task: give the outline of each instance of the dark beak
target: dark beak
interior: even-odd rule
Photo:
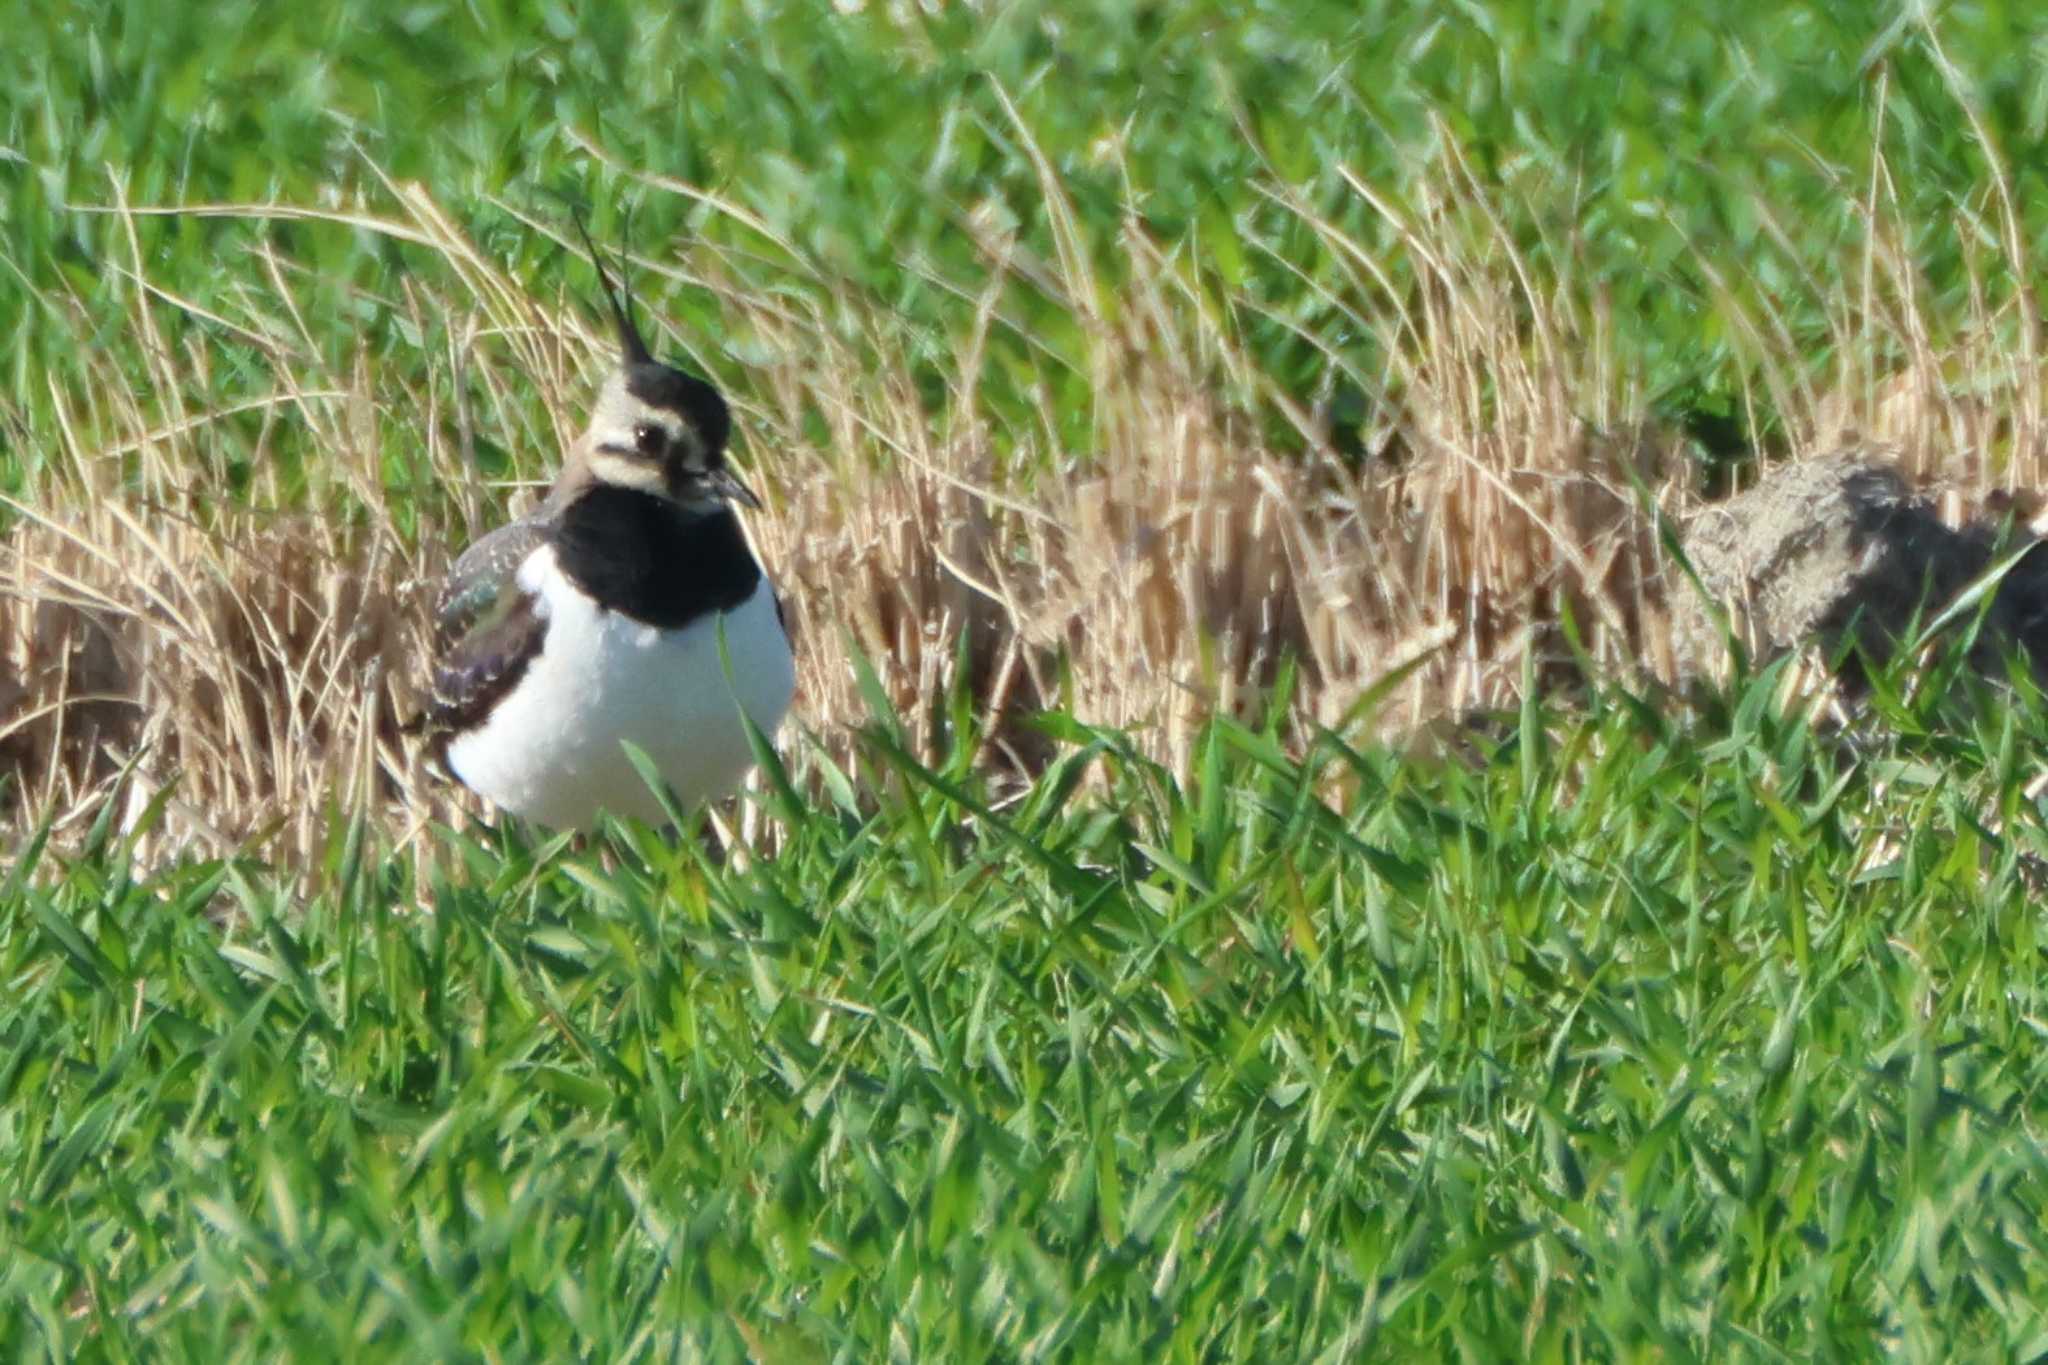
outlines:
[[[712,490],[727,499],[753,510],[761,510],[762,505],[758,497],[735,477],[729,469],[722,467],[708,476],[708,482]]]

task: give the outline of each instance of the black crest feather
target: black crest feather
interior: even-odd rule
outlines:
[[[575,213],[572,219],[586,247],[610,306],[614,318],[624,366],[630,371],[638,367],[656,364],[632,318],[629,298],[624,302],[606,270],[602,257],[589,234],[580,213]]]

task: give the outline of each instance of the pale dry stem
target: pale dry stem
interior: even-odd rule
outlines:
[[[789,604],[800,652],[799,731],[834,749],[868,717],[848,649],[868,654],[920,750],[943,746],[948,691],[968,688],[987,724],[986,762],[1028,772],[1047,751],[1025,718],[1047,705],[1133,731],[1156,758],[1179,766],[1206,715],[1261,711],[1286,659],[1299,664],[1295,728],[1340,723],[1378,679],[1415,664],[1372,723],[1383,733],[1514,700],[1532,650],[1544,683],[1574,674],[1557,625],[1568,614],[1596,666],[1630,676],[1672,677],[1668,572],[1647,500],[1681,512],[1688,500],[1680,444],[1643,418],[1596,291],[1538,273],[1467,166],[1451,151],[1415,203],[1340,170],[1342,183],[1386,224],[1395,255],[1359,244],[1283,183],[1262,190],[1328,245],[1336,270],[1301,283],[1375,343],[1380,369],[1313,337],[1371,406],[1363,457],[1337,455],[1322,395],[1290,395],[1262,378],[1239,339],[1259,301],[1224,290],[1185,252],[1152,240],[1134,212],[1120,229],[1126,281],[1107,296],[1055,171],[1037,158],[1056,258],[1034,260],[994,215],[967,217],[984,266],[977,279],[932,279],[973,305],[951,348],[950,393],[934,419],[895,320],[716,195],[647,175],[645,187],[733,217],[763,243],[745,257],[705,247],[635,258],[641,279],[710,291],[724,319],[723,352],[665,333],[733,389],[748,476],[767,501],[750,530]],[[387,214],[221,205],[186,211],[338,221],[391,234],[439,257],[445,292],[408,280],[401,301],[422,347],[407,367],[359,350],[340,367],[323,360],[292,262],[265,246],[250,254],[236,317],[207,312],[208,330],[164,325],[203,310],[149,280],[138,247],[121,279],[148,387],[138,389],[103,355],[80,360],[93,382],[54,387],[56,456],[0,548],[0,762],[18,778],[4,817],[16,832],[47,816],[75,831],[132,762],[131,811],[175,781],[160,841],[316,861],[349,810],[367,809],[396,834],[463,809],[398,732],[418,701],[431,584],[462,544],[523,505],[478,478],[479,434],[514,452],[529,483],[550,476],[608,353],[603,328],[564,299],[538,301],[474,247],[453,215],[419,187],[392,182]],[[2034,405],[1999,341],[2027,303],[1978,291],[1976,329],[1938,348],[1884,190],[1882,161],[1868,193],[1870,243],[1861,298],[1832,299],[1841,356],[1887,354],[1816,393],[1780,320],[1732,314],[1801,450],[1863,432],[1900,444],[1912,469],[1964,475],[1974,488],[2039,472]],[[1050,411],[1034,430],[997,432],[979,400],[994,334],[1019,328],[1009,304],[1025,290],[1052,300],[1082,327],[1093,447],[1062,449]],[[206,408],[214,336],[226,333],[265,356],[268,390]],[[414,498],[403,529],[388,480],[397,463],[438,495]],[[1243,397],[1280,415],[1308,454],[1273,447]],[[308,484],[295,502],[276,453],[289,440]],[[1892,346],[1852,345],[1880,327]]]

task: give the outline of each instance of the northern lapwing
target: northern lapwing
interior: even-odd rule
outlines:
[[[776,594],[743,533],[734,505],[761,506],[725,464],[730,411],[713,385],[654,359],[585,233],[616,327],[620,364],[604,382],[589,426],[545,500],[531,515],[482,536],[457,559],[441,588],[435,611],[437,652],[423,724],[445,769],[496,807],[555,829],[588,829],[601,811],[662,823],[665,811],[623,748],[627,742],[643,750],[685,808],[733,791],[752,763],[740,712],[772,736],[796,691],[793,655]]]

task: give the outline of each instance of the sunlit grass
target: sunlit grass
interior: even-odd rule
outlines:
[[[221,9],[99,0],[15,15],[0,110],[0,316],[28,318],[0,389],[27,427],[0,466],[14,482],[41,465],[53,415],[39,375],[79,369],[62,304],[77,290],[98,343],[126,347],[118,274],[135,232],[149,279],[218,312],[262,274],[248,252],[264,240],[303,270],[315,343],[333,358],[418,344],[401,298],[408,273],[440,284],[439,263],[402,242],[286,221],[171,219],[130,226],[84,210],[127,204],[348,206],[395,183],[427,185],[499,264],[545,295],[581,270],[524,220],[587,201],[602,234],[656,243],[801,258],[849,293],[875,295],[925,343],[924,396],[940,399],[951,336],[973,325],[987,234],[1013,232],[1030,263],[1048,265],[1076,246],[1108,296],[1136,264],[1116,230],[1126,225],[1174,246],[1229,314],[1259,370],[1284,394],[1325,405],[1341,441],[1370,440],[1387,338],[1357,320],[1346,242],[1385,262],[1397,291],[1425,288],[1424,272],[1400,258],[1401,224],[1343,187],[1349,172],[1414,213],[1446,182],[1433,148],[1456,147],[1492,189],[1511,239],[1548,275],[1593,279],[1648,400],[1713,441],[1743,440],[1769,354],[1788,342],[1819,364],[1849,317],[1833,285],[1898,327],[1890,359],[1910,349],[1909,298],[1870,296],[1861,258],[1896,213],[1933,302],[1926,339],[1940,348],[1966,319],[1987,260],[2026,253],[2048,228],[2038,190],[2048,91],[2037,65],[2007,59],[2043,41],[2042,20],[2025,6],[1949,6],[1931,26],[1909,12],[1817,0],[1766,11],[1738,0],[1707,0],[1679,27],[1655,7],[1331,5],[864,5],[858,14],[716,0],[673,14],[480,3],[402,10],[351,0],[285,11],[243,0]],[[987,342],[1002,359],[978,390],[1003,439],[1051,417],[1065,443],[1088,444],[1087,321],[1064,299],[1017,290]],[[700,288],[664,291],[662,315],[736,371],[750,358],[718,355],[719,301]],[[1047,170],[1067,185],[1082,230],[1067,243],[1043,196]],[[1271,186],[1296,186],[1337,235],[1322,234]],[[223,387],[253,358],[228,335]],[[660,181],[699,187],[698,198],[659,192]],[[1271,437],[1301,440],[1265,408]]]
[[[465,11],[474,43],[432,37],[380,69],[392,22],[368,16],[294,67],[304,19],[250,20],[248,87],[193,78],[206,50],[190,14],[153,30],[115,4],[90,43],[60,19],[25,25],[53,53],[3,110],[19,155],[0,292],[28,317],[1,400],[11,500],[0,504],[0,768],[22,775],[0,818],[17,831],[59,811],[59,845],[77,836],[129,756],[144,799],[178,779],[159,844],[304,861],[333,802],[374,805],[387,828],[450,814],[398,738],[418,700],[424,583],[557,470],[605,356],[564,219],[578,201],[627,253],[658,348],[714,377],[736,405],[739,461],[768,502],[750,526],[799,628],[800,723],[837,745],[861,711],[842,656],[849,639],[870,653],[926,756],[938,697],[964,672],[998,736],[991,758],[1027,775],[1040,756],[1021,719],[1043,706],[1129,729],[1149,755],[1180,768],[1205,715],[1254,713],[1287,661],[1298,667],[1296,743],[1389,671],[1421,663],[1381,715],[1391,731],[1513,698],[1532,642],[1546,683],[1576,670],[1563,619],[1603,676],[1673,678],[1671,583],[1649,502],[1676,516],[1769,456],[1886,440],[1910,473],[1954,483],[1960,503],[2040,480],[2048,445],[2031,273],[2033,104],[1984,103],[2015,21],[1982,14],[1889,25],[1819,6],[1759,22],[1731,9],[1721,42],[1506,7],[1444,21],[1407,8],[1147,17],[1016,8],[914,21],[891,6],[820,21],[708,5],[700,23]],[[107,74],[127,61],[163,99],[153,114]],[[1086,100],[1064,97],[1076,63],[1102,72]],[[573,72],[624,80],[600,104]],[[1715,89],[1710,111],[1651,90]],[[218,125],[171,150],[167,128]]]
[[[1326,738],[1296,762],[1257,729],[1219,722],[1180,782],[1112,734],[1061,723],[1059,758],[1026,794],[991,811],[968,765],[923,768],[879,728],[814,806],[775,797],[784,847],[741,868],[633,830],[542,858],[520,835],[453,834],[435,866],[383,858],[377,835],[342,828],[314,896],[233,862],[132,868],[112,832],[70,866],[18,864],[0,904],[0,1136],[10,1347],[55,1358],[168,1351],[208,1360],[323,1355],[350,1341],[374,1356],[872,1358],[893,1348],[919,1358],[1297,1359],[1463,1352],[1481,1357],[2036,1354],[2045,1338],[2039,1021],[2048,1002],[2032,899],[2048,836],[2018,755],[2048,740],[2039,706],[1945,704],[1941,740],[1830,739],[1780,710],[1768,675],[1688,723],[1616,692],[1571,715],[1530,704],[1471,762],[1427,763]]]
[[[1644,6],[770,6],[178,8],[111,1],[11,15],[0,76],[0,404],[0,759],[21,772],[0,867],[0,1355],[20,1358],[1002,1360],[2033,1358],[2048,1353],[2042,1186],[2042,699],[1899,663],[1848,727],[1794,708],[1782,663],[1686,710],[1606,666],[1646,662],[1663,591],[1640,490],[1684,498],[1756,452],[1800,452],[1859,427],[1976,491],[2044,467],[2031,264],[2045,232],[2042,28],[2025,6],[1951,7],[1928,24],[1852,4]],[[632,829],[561,841],[453,813],[395,739],[423,579],[553,465],[588,396],[587,268],[557,238],[574,202],[633,257],[649,327],[734,395],[770,566],[797,595],[809,730],[785,733],[735,846]],[[1386,745],[1359,693],[1391,710],[1514,699],[1434,754]],[[1525,683],[1589,640],[1569,704]]]

